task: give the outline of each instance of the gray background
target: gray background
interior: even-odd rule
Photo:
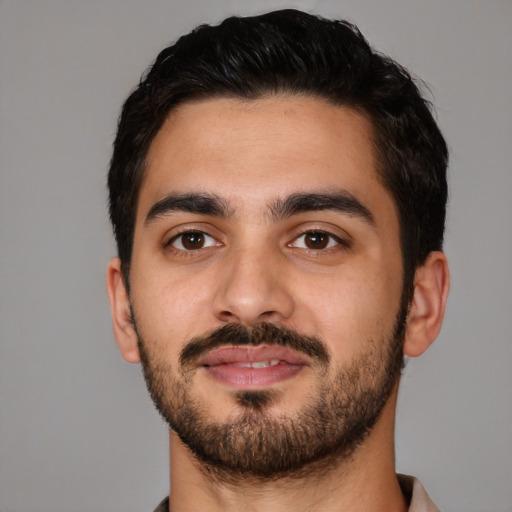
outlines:
[[[104,285],[105,263],[115,253],[106,214],[105,177],[120,104],[159,49],[200,22],[217,21],[231,13],[249,14],[286,5],[355,21],[371,42],[430,83],[440,124],[452,148],[451,192],[446,245],[454,281],[443,333],[427,354],[408,365],[402,385],[398,415],[397,448],[398,470],[419,476],[438,505],[446,512],[507,512],[512,510],[512,199],[512,79],[512,2],[493,0],[293,1],[240,1],[0,0],[0,511],[5,512],[150,511],[168,490],[167,431],[146,395],[139,368],[123,362],[114,343]]]

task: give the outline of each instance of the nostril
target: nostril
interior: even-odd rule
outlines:
[[[280,279],[271,278],[267,274],[257,275],[247,278],[247,272],[242,272],[243,268],[237,267],[239,271],[235,275],[231,274],[226,280],[220,280],[220,285],[213,298],[212,309],[215,316],[223,322],[231,322],[249,325],[263,322],[272,322],[291,316],[294,302],[287,288]]]
[[[227,310],[219,312],[219,316],[222,320],[233,321],[237,317],[233,313]]]

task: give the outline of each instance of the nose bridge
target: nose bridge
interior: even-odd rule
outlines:
[[[280,255],[264,245],[251,244],[234,250],[225,258],[224,267],[219,276],[219,286],[214,301],[215,315],[223,321],[241,323],[245,325],[253,325],[260,322],[283,320],[291,315],[293,308],[293,300],[286,285],[286,281],[280,261]]]

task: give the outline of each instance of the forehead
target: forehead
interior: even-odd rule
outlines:
[[[394,210],[393,202],[378,179],[370,123],[363,115],[345,107],[335,106],[316,98],[292,96],[288,97],[278,96],[249,101],[227,98],[214,99],[184,104],[173,110],[152,143],[147,158],[146,174],[140,192],[138,217],[148,211],[152,204],[171,193],[205,192],[219,195],[241,208],[252,208],[295,193],[343,189],[369,203],[385,198],[389,209]]]

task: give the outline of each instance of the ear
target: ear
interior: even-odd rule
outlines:
[[[446,256],[443,252],[435,251],[429,254],[424,264],[416,270],[414,281],[414,292],[408,313],[404,345],[404,354],[410,357],[416,357],[424,353],[439,334],[444,316],[450,283],[449,270]]]
[[[108,265],[106,279],[106,287],[110,302],[114,334],[119,348],[124,359],[131,363],[138,363],[140,358],[137,341],[137,334],[132,319],[129,297],[127,291],[123,278],[121,270],[121,262],[119,258],[112,258]]]

